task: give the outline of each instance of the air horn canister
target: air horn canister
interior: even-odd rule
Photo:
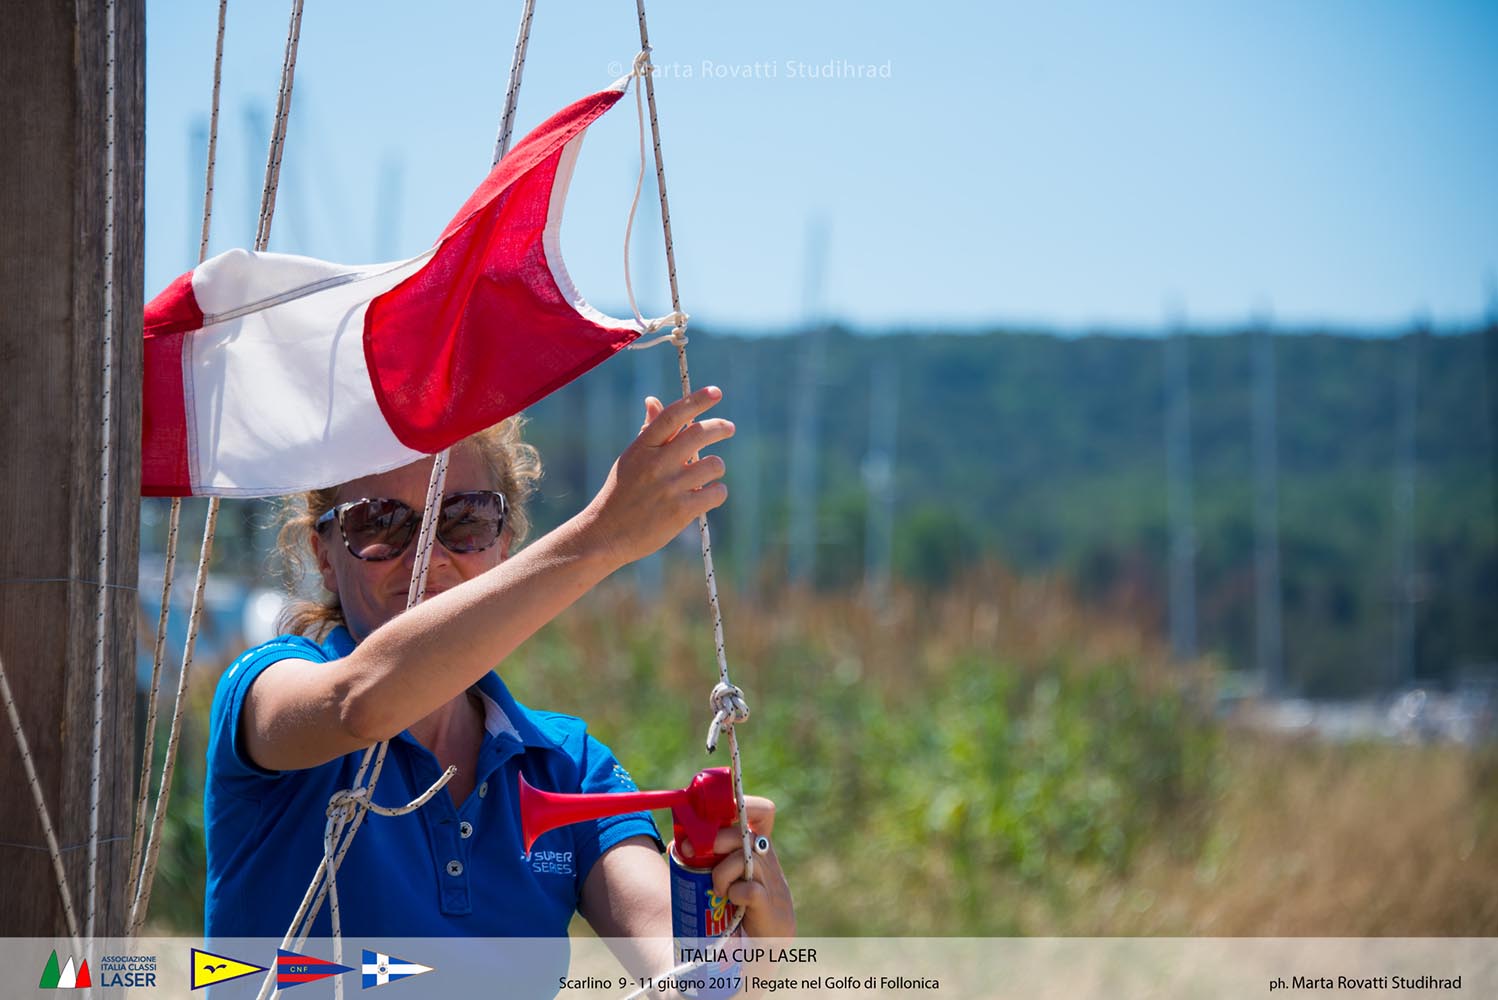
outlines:
[[[654,808],[671,808],[675,844],[689,843],[694,851],[690,865],[678,857],[674,844],[670,854],[673,933],[679,943],[696,942],[695,947],[702,947],[702,941],[724,934],[735,913],[735,905],[713,891],[711,870],[723,857],[713,852],[717,831],[738,821],[731,772],[726,766],[700,771],[688,786],[681,790],[591,794],[554,793],[537,790],[520,775],[519,796],[522,832],[527,853],[542,834],[557,827],[586,820]]]

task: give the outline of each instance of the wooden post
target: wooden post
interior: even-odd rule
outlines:
[[[0,649],[63,855],[81,932],[87,925],[97,646],[99,632],[104,374],[108,13],[102,1],[8,0],[0,6],[0,220],[0,485]],[[134,769],[135,618],[138,559],[144,148],[144,1],[115,0],[112,364],[108,547],[98,832],[96,937],[125,931]],[[56,881],[14,741],[5,726],[0,729],[0,900],[0,936],[51,936],[68,933]]]

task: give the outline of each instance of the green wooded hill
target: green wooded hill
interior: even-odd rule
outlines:
[[[821,588],[855,587],[863,581],[867,500],[861,469],[869,449],[871,386],[880,364],[897,372],[894,571],[908,580],[940,587],[981,555],[995,556],[1022,574],[1054,574],[1069,582],[1085,600],[1124,610],[1149,629],[1167,631],[1169,526],[1166,471],[1165,341],[1155,337],[1064,337],[1027,333],[857,335],[833,328],[823,332],[817,395],[818,482],[816,580]],[[1280,561],[1286,674],[1291,690],[1311,696],[1383,691],[1408,683],[1397,648],[1397,612],[1407,592],[1414,601],[1416,681],[1450,683],[1498,664],[1498,503],[1494,493],[1497,329],[1457,334],[1362,337],[1308,332],[1273,336]],[[1254,664],[1255,529],[1253,463],[1254,335],[1243,333],[1187,335],[1199,649],[1239,668]],[[739,436],[718,450],[728,462],[731,500],[714,520],[715,553],[725,573],[773,587],[785,574],[793,404],[814,350],[809,337],[734,337],[693,330],[689,353],[695,384],[721,384]],[[577,509],[600,484],[610,461],[639,428],[641,395],[676,392],[676,352],[669,345],[616,358],[530,410],[530,433],[549,466],[538,519],[544,529]],[[1414,545],[1400,544],[1401,419],[1414,384]],[[1413,551],[1414,571],[1405,585],[1397,569],[1404,551]]]

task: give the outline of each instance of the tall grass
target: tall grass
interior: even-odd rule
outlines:
[[[849,596],[786,592],[764,602],[724,593],[730,671],[754,708],[740,732],[747,788],[778,803],[775,841],[796,895],[801,931],[813,935],[1198,934],[1498,934],[1498,751],[1382,746],[1335,747],[1278,742],[1226,728],[1212,716],[1212,665],[1170,663],[1159,644],[1129,619],[1085,610],[1054,581],[1016,579],[990,564],[936,594],[898,588],[880,609]],[[622,578],[600,588],[521,648],[501,671],[517,698],[529,705],[581,715],[646,787],[680,787],[701,767],[728,763],[725,749],[708,759],[702,748],[716,666],[700,579],[684,574],[647,602]],[[213,670],[200,675],[152,916],[161,928],[194,931],[201,926],[201,772],[202,734]]]
[[[1142,845],[1164,835],[1186,857],[1196,853],[1219,770],[1219,736],[1202,705],[1200,674],[1168,668],[1151,642],[1127,623],[1086,616],[1052,583],[1017,581],[990,566],[938,595],[897,590],[887,608],[873,609],[854,598],[785,593],[769,605],[727,600],[732,674],[755,708],[741,732],[746,783],[779,804],[776,840],[793,873],[801,923],[808,931],[829,934],[999,934],[1023,931],[1027,902],[1060,893],[1075,870],[1125,874]],[[710,632],[697,607],[701,582],[682,579],[657,606],[644,607],[623,587],[603,592],[529,643],[505,670],[521,699],[579,712],[647,786],[678,787],[700,766],[706,695],[716,678]]]
[[[1225,789],[1213,809],[1210,832],[1198,857],[1188,864],[1150,848],[1142,852],[1129,881],[1091,885],[1077,894],[1080,904],[1035,928],[1071,934],[1163,934],[1309,936],[1488,936],[1498,932],[1498,786],[1480,772],[1492,766],[1493,749],[1375,744],[1337,746],[1237,733],[1225,745]]]

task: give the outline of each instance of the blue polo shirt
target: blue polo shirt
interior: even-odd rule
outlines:
[[[588,872],[601,855],[625,838],[645,834],[661,842],[649,813],[639,812],[556,828],[540,837],[528,857],[523,851],[517,800],[518,775],[539,789],[568,792],[635,791],[634,781],[606,746],[588,735],[582,719],[529,709],[514,700],[499,677],[491,672],[474,685],[485,707],[485,734],[479,754],[474,791],[456,807],[445,790],[406,816],[367,815],[337,874],[342,932],[352,936],[451,937],[565,937]],[[298,636],[282,636],[242,654],[219,679],[212,707],[204,804],[207,842],[206,931],[207,937],[280,937],[286,931],[321,860],[327,803],[336,790],[352,788],[363,750],[305,770],[272,772],[251,761],[239,735],[240,716],[252,683],[269,664],[288,658],[308,660],[307,670],[349,655],[356,642],[340,627],[321,644]],[[383,806],[405,805],[441,776],[437,757],[405,731],[392,740],[373,799]],[[314,938],[332,935],[326,900],[311,930]]]

